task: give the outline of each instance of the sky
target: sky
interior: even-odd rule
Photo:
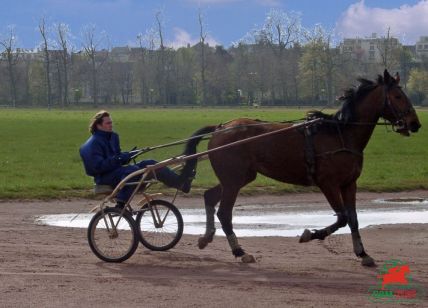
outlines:
[[[320,23],[328,29],[334,31],[339,39],[345,37],[365,37],[374,32],[384,36],[389,26],[394,35],[407,44],[414,44],[423,35],[428,35],[428,0],[282,0],[130,0],[0,0],[0,37],[6,33],[9,26],[14,24],[19,46],[29,48],[37,46],[41,40],[37,28],[40,18],[45,17],[47,24],[62,23],[68,24],[74,38],[76,48],[81,47],[81,32],[85,25],[92,24],[96,26],[97,33],[105,32],[108,36],[110,46],[136,45],[137,33],[144,33],[155,25],[155,13],[162,10],[166,45],[174,47],[178,47],[197,43],[199,33],[198,14],[199,10],[203,13],[205,26],[208,33],[207,42],[211,45],[222,45],[227,47],[241,39],[247,33],[264,22],[267,13],[272,9],[278,9],[300,13],[303,26],[310,28]]]

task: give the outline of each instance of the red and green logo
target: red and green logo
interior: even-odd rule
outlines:
[[[414,284],[409,265],[399,260],[387,260],[380,271],[380,273],[377,277],[379,280],[377,286],[371,287],[369,289],[369,297],[371,301],[379,303],[404,302],[412,302],[420,300],[424,297],[425,293],[423,288],[418,284]]]

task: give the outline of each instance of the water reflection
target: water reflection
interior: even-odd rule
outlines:
[[[233,225],[238,236],[281,236],[288,237],[299,236],[305,228],[314,229],[322,228],[334,222],[336,219],[331,210],[316,211],[311,209],[304,211],[292,206],[282,207],[273,205],[271,206],[250,205],[236,208],[234,212]],[[364,228],[370,226],[386,224],[411,223],[428,223],[428,202],[423,202],[415,201],[419,205],[410,207],[408,203],[400,207],[385,207],[374,209],[358,210],[359,227]],[[76,214],[59,214],[57,215],[47,215],[36,218],[37,223],[55,226],[64,227],[87,228],[93,214],[80,214],[75,218]],[[203,209],[180,209],[183,216],[184,224],[184,234],[190,234],[199,235],[204,233],[205,223],[205,213]],[[345,227],[335,232],[338,234],[350,233],[349,227]],[[217,223],[217,235],[224,235],[218,222]]]

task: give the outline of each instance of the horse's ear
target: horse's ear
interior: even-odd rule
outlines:
[[[392,78],[386,68],[384,71],[384,82],[387,86],[388,85],[391,83],[392,79]]]
[[[395,76],[395,80],[398,85],[400,81],[400,76],[398,72],[396,72]]]

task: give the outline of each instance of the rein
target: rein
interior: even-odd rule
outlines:
[[[314,119],[306,117],[298,119],[285,121],[271,122],[266,122],[243,125],[239,125],[218,130],[208,133],[193,136],[189,138],[183,139],[169,143],[147,147],[129,152],[132,154],[131,159],[134,159],[140,155],[154,150],[187,143],[190,140],[202,138],[201,140],[208,140],[210,136],[227,131],[243,128],[257,126],[264,126],[274,124],[304,124],[305,122],[309,122]],[[394,127],[404,124],[403,118],[414,110],[411,105],[405,112],[400,112],[396,110],[390,101],[385,87],[385,92],[384,109],[389,108],[397,120],[395,123],[381,122],[344,122],[337,120],[322,118],[318,118],[322,121],[316,124],[325,123],[337,124],[338,132],[343,144],[344,144],[341,131],[339,126],[340,124],[344,125],[369,126],[375,125],[376,126],[387,126],[391,125],[394,131],[395,131]],[[347,151],[359,155],[363,154],[344,148],[330,152],[333,154],[339,151]],[[219,124],[216,128],[220,128],[227,124],[231,122],[231,121]],[[314,122],[307,125],[310,126],[314,125]]]
[[[336,120],[332,120],[324,119],[324,121],[323,122],[335,124],[351,125],[369,126],[373,125],[376,126],[386,126],[393,125],[392,123],[386,122],[348,122],[344,123],[340,121]]]
[[[306,118],[299,119],[289,121],[254,123],[255,124],[240,125],[226,128],[212,132],[193,136],[189,138],[183,139],[169,143],[159,145],[151,146],[129,152],[132,154],[131,159],[134,159],[141,155],[154,150],[184,144],[191,140],[195,139],[202,138],[201,140],[208,140],[210,136],[227,131],[232,130],[249,127],[258,126],[264,126],[273,124],[277,123],[278,124],[298,124],[310,121],[310,119]],[[379,122],[375,123],[365,122],[348,122],[343,124],[348,125],[361,125],[365,126],[370,125],[393,125],[390,123],[385,123]],[[337,120],[320,119],[320,122],[338,124],[342,124],[341,122]],[[222,127],[226,123],[218,125],[218,128]],[[315,125],[311,123],[310,125]]]
[[[259,126],[271,124],[272,123],[257,123],[253,124],[241,125],[225,128],[220,131],[216,131],[208,133],[197,135],[184,139],[183,139],[169,143],[153,146],[143,148],[138,150],[132,151],[131,150],[132,155],[131,159],[135,159],[136,157],[140,155],[157,149],[174,146],[177,145],[184,144],[191,140],[196,139],[203,138],[200,140],[208,140],[207,136],[210,136],[230,130],[234,130],[235,129],[255,126]],[[220,124],[216,127],[219,128],[221,127],[225,124]],[[280,122],[283,123],[296,123],[291,121],[289,122]]]
[[[407,129],[407,124],[405,120],[404,120],[407,115],[413,112],[415,112],[415,110],[411,104],[410,103],[408,107],[406,110],[402,111],[397,110],[397,109],[391,102],[388,95],[387,86],[385,86],[384,89],[384,96],[385,96],[383,109],[382,113],[382,117],[384,116],[385,112],[385,111],[388,107],[392,114],[395,118],[396,119],[394,123],[391,123],[393,131],[397,131],[396,127],[403,127]]]

